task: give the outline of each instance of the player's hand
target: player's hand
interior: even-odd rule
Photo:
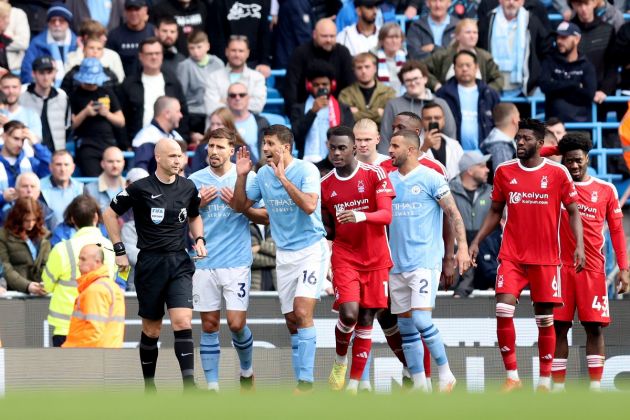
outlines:
[[[250,153],[246,146],[242,146],[237,152],[236,168],[237,175],[242,176],[246,176],[252,169],[253,165],[250,157]]]
[[[200,207],[204,207],[208,205],[209,203],[210,202],[216,198],[218,194],[216,187],[212,186],[206,187],[208,186],[203,186],[199,191],[200,196],[201,198]]]
[[[442,269],[440,281],[442,283],[444,290],[448,290],[452,286],[454,282],[455,272],[455,260],[453,256],[445,256],[442,261]]]
[[[17,199],[18,195],[16,189],[11,187],[10,188],[6,188],[3,192],[3,197],[6,202],[11,202]]]
[[[630,270],[620,270],[617,280],[617,292],[618,294],[622,294],[627,293],[630,287]]]
[[[581,272],[584,268],[586,263],[584,250],[583,246],[579,247],[580,246],[577,246],[574,252],[574,262],[575,272],[577,273]]]
[[[115,262],[118,267],[119,271],[124,272],[130,269],[130,264],[127,255],[121,255],[115,257]]]
[[[337,219],[340,224],[353,223],[357,223],[356,214],[354,211],[349,210],[345,210],[337,214]]]
[[[232,200],[234,195],[232,189],[227,187],[223,187],[220,191],[220,197],[226,204],[232,208]]]
[[[479,251],[479,247],[477,242],[473,240],[469,246],[468,251],[470,258],[470,262],[472,265],[472,267],[477,267],[477,258]]]
[[[471,267],[471,257],[469,254],[468,249],[466,249],[466,246],[459,245],[458,250],[455,257],[457,266],[459,271],[459,274],[462,275]]]
[[[281,152],[276,152],[276,156],[280,157],[277,166],[274,162],[270,162],[270,166],[274,171],[275,176],[282,182],[286,177],[284,160]]]
[[[207,251],[203,242],[204,241],[198,241],[193,247],[194,251],[195,250],[197,257],[207,257]]]

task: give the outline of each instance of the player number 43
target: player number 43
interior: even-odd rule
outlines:
[[[608,298],[607,296],[594,296],[593,302],[592,304],[592,308],[598,311],[601,311],[603,317],[609,317],[609,313]],[[601,297],[601,301],[600,303],[600,299]]]

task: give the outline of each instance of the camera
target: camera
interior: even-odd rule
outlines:
[[[330,91],[326,88],[319,88],[316,93],[315,96],[317,98],[323,96],[329,96]]]
[[[428,126],[428,131],[430,132],[434,130],[438,130],[439,132],[439,123],[437,122],[430,122]]]

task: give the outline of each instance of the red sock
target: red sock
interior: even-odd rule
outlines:
[[[360,380],[362,376],[371,350],[372,340],[372,327],[357,327],[355,330],[355,336],[352,348],[352,363],[350,373],[350,379]]]
[[[335,330],[336,346],[336,354],[340,356],[344,356],[347,354],[349,345],[354,329],[355,325],[349,326],[345,325],[341,320],[338,320]]]
[[[425,377],[430,378],[431,376],[431,355],[429,349],[423,339],[422,342],[424,349],[424,357],[423,361],[425,373]]]
[[[565,381],[567,366],[567,359],[554,358],[552,364],[551,372],[552,378],[554,383],[564,383]]]
[[[556,343],[556,337],[555,330],[553,326],[553,315],[536,315],[535,317],[539,332],[538,340],[539,358],[539,368],[540,376],[549,376],[551,375],[553,360],[553,355],[555,351]]]
[[[513,316],[515,308],[513,305],[497,303],[496,307],[497,323],[497,335],[499,347],[504,364],[506,370],[517,370],[517,360],[515,351],[516,341],[516,335],[513,320]]]
[[[587,355],[587,364],[589,375],[591,381],[601,381],[604,365],[605,359],[605,355]]]
[[[406,367],[407,365],[406,361],[402,347],[402,339],[397,324],[392,327],[383,330],[386,340],[390,348],[402,364]]]

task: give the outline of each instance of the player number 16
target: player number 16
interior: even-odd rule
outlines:
[[[303,284],[307,283],[311,285],[315,285],[317,283],[317,279],[315,275],[315,273],[313,270],[309,275],[306,269],[303,272],[303,276],[302,280]]]

